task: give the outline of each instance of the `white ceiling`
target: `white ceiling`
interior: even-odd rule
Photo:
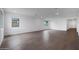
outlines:
[[[4,8],[5,12],[8,13],[12,13],[24,15],[29,16],[38,17],[42,17],[40,16],[45,17],[69,17],[78,16],[79,14],[79,8],[8,8]],[[56,9],[58,10],[59,14],[60,15],[56,15]]]

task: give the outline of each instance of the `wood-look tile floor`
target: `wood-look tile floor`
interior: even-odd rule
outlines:
[[[40,31],[28,33],[15,35],[9,36],[4,38],[3,42],[1,46],[1,49],[8,50],[67,50],[65,49],[70,50],[75,49],[73,50],[78,49],[79,49],[79,39],[78,38],[73,40],[72,39],[71,37],[70,39],[71,35],[70,37],[66,31],[51,30],[43,30],[45,31]]]

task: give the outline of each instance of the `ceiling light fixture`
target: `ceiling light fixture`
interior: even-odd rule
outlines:
[[[59,9],[57,8],[55,8],[56,12],[56,16],[60,15],[59,14]]]

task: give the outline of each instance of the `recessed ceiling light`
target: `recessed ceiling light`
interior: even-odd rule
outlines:
[[[59,12],[56,12],[57,17],[59,14]]]
[[[42,15],[41,18],[43,18]]]
[[[12,11],[16,13],[17,11],[16,10]]]
[[[56,13],[55,13],[58,17],[59,13],[59,9],[58,8],[54,9],[56,10]]]

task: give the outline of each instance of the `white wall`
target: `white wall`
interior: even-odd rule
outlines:
[[[48,21],[49,19],[49,26],[44,26],[44,22],[43,24],[44,19],[39,18],[41,19],[37,18],[39,19],[34,19],[34,18],[22,15],[11,14],[10,12],[10,14],[6,14],[5,17],[5,32],[4,30],[5,35],[8,35],[22,33],[29,32],[42,30],[46,29],[50,29],[61,30],[66,30],[66,19],[64,18],[47,18]],[[11,25],[12,22],[11,21],[13,16],[16,17],[18,17],[20,20],[20,27],[16,28],[12,28]]]
[[[37,31],[41,30],[48,29],[48,27],[45,27],[43,24],[43,20],[41,19],[36,19],[30,16],[19,15],[8,13],[6,14],[5,15],[5,19],[4,30],[4,34],[7,35],[16,34],[28,32]],[[12,18],[13,17],[18,17],[20,20],[20,27],[14,28],[11,27],[12,20],[11,22]]]
[[[49,20],[49,27],[50,29],[61,30],[65,30],[63,31],[67,30],[67,20],[64,18],[51,18],[47,19]]]
[[[4,33],[3,21],[3,15],[1,9],[0,10],[0,46],[1,44],[4,36],[3,32]]]
[[[77,30],[79,36],[79,18],[77,18]]]
[[[62,30],[66,31],[67,29],[67,20],[71,18],[48,18],[49,22],[49,28],[52,29],[58,30]],[[77,21],[76,26],[77,24],[77,30],[79,36],[79,18],[77,16]],[[73,18],[72,17],[72,19],[73,19]]]
[[[37,18],[39,19],[37,19],[30,16],[19,15],[8,13],[6,14],[5,15],[5,19],[4,32],[5,35],[9,35],[16,34],[29,32],[42,30],[47,29],[53,29],[58,30],[62,30],[66,31],[67,29],[67,19],[69,18],[53,18],[51,17],[46,19],[49,20],[49,26],[44,26],[44,22],[43,24],[44,19],[39,18],[41,19]],[[18,17],[20,20],[20,27],[16,28],[12,28],[11,25],[12,21],[11,23],[12,17]],[[79,19],[77,22],[77,30],[79,34]]]

